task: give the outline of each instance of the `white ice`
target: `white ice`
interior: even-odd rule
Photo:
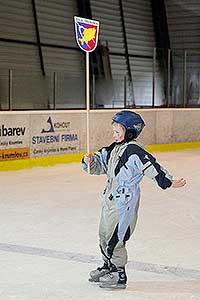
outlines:
[[[102,263],[98,245],[98,226],[101,202],[100,198],[105,182],[105,176],[90,176],[82,170],[80,164],[69,164],[43,168],[39,167],[25,170],[0,173],[1,198],[0,207],[0,300],[103,300],[179,300],[200,299],[200,190],[199,186],[200,178],[200,149],[171,152],[155,153],[157,160],[176,177],[184,177],[187,181],[187,185],[181,189],[169,189],[165,191],[158,188],[153,181],[144,178],[141,187],[141,200],[138,223],[134,234],[127,244],[129,256],[129,263],[127,267],[128,279],[128,286],[126,290],[110,290],[102,289],[88,282],[88,272]]]

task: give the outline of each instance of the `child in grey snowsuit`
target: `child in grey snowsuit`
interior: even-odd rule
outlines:
[[[134,140],[138,137],[145,125],[140,115],[133,112],[124,110],[115,114],[112,119],[113,121],[113,135],[115,142],[109,146],[103,148],[94,154],[87,154],[82,160],[83,169],[87,172],[87,165],[90,164],[90,174],[100,175],[107,174],[107,183],[103,193],[101,217],[99,229],[100,247],[104,263],[102,267],[96,269],[90,272],[90,277],[89,281],[99,282],[100,287],[104,287],[125,288],[127,281],[125,266],[127,263],[127,252],[125,246],[126,242],[130,237],[134,230],[136,224],[140,195],[140,183],[144,175],[147,176],[155,181],[162,189],[166,189],[170,187],[182,187],[186,183],[184,179],[173,180],[171,175],[157,162],[155,158]]]

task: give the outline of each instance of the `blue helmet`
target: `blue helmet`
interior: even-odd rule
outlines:
[[[129,135],[131,138],[131,132],[134,138],[138,137],[145,125],[144,121],[143,120],[140,115],[131,111],[124,110],[115,114],[112,118],[113,121],[119,123],[125,127],[126,129],[126,135]],[[131,139],[130,137],[129,139]]]

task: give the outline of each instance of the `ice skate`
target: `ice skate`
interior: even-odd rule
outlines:
[[[126,287],[127,277],[125,272],[125,268],[118,268],[117,271],[111,272],[108,273],[99,279],[99,286],[102,288],[108,288],[121,289],[125,289]]]
[[[101,267],[96,268],[98,269],[93,270],[90,272],[90,276],[89,281],[92,282],[99,282],[100,278],[105,275],[109,273],[110,272],[117,270],[115,266],[112,264],[108,265],[107,263],[103,263],[105,264]]]

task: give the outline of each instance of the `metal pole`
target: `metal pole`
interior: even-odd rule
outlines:
[[[200,101],[200,72],[198,72],[198,101]]]
[[[132,106],[135,107],[135,103],[134,92],[132,76],[131,67],[130,59],[129,54],[128,47],[127,36],[125,22],[124,16],[123,1],[121,0],[119,0],[119,4],[121,20],[122,28],[123,38],[124,42],[125,56],[127,67],[128,74],[129,80],[129,84],[131,93],[132,101]]]
[[[184,65],[183,69],[184,67],[183,82],[183,107],[186,107],[187,101],[187,85],[186,87],[187,83],[187,52],[185,49],[184,54]]]
[[[56,102],[57,88],[57,76],[56,72],[53,72],[53,109],[56,110]]]
[[[168,49],[168,69],[167,84],[167,106],[169,107],[171,103],[170,94],[171,78],[171,51],[172,50]]]
[[[87,134],[87,154],[91,153],[90,152],[90,127],[89,120],[90,104],[90,100],[89,85],[90,87],[89,78],[89,52],[86,52],[86,104],[87,120],[86,132]],[[90,165],[88,162],[88,172],[90,175]]]
[[[155,105],[155,81],[156,65],[156,48],[154,48],[153,55],[153,71],[152,86],[152,107],[156,106]]]
[[[126,83],[127,85],[126,80],[126,76],[124,76],[124,108],[128,107],[127,106],[127,96],[126,93],[127,95],[126,87]]]
[[[9,69],[9,110],[12,111],[13,94],[13,74],[11,69]]]
[[[92,80],[93,78],[92,85],[92,108],[94,109],[96,107],[95,102],[95,76],[93,73]]]
[[[40,62],[42,72],[43,76],[45,76],[45,72],[43,56],[41,44],[40,39],[40,34],[38,21],[37,14],[36,5],[35,0],[32,0],[32,6],[34,19],[36,32],[37,42],[39,52]]]

